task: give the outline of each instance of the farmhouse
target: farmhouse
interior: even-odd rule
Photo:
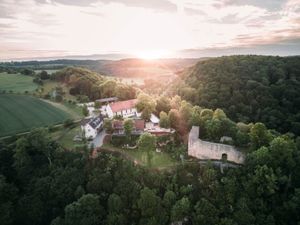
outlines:
[[[120,101],[111,103],[106,107],[107,115],[109,118],[113,118],[115,116],[121,116],[125,118],[138,116],[137,115],[137,111],[135,106],[137,102],[137,99],[133,99],[125,101]]]
[[[199,127],[197,126],[193,126],[189,134],[188,147],[188,155],[199,159],[206,160],[210,159],[213,160],[221,160],[225,158],[226,159],[231,162],[233,162],[239,164],[243,164],[245,158],[243,153],[239,151],[234,147],[230,145],[221,144],[204,141],[202,141],[199,137]]]
[[[101,129],[103,124],[103,118],[100,116],[95,117],[90,119],[85,119],[81,121],[81,128],[84,133],[84,136],[87,138],[95,138],[98,133]]]

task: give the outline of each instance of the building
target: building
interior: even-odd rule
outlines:
[[[113,118],[115,116],[121,116],[125,118],[132,117],[136,117],[137,115],[137,110],[135,106],[137,102],[137,99],[131,99],[133,100],[120,101],[111,103],[107,105],[106,109],[107,115],[109,118]]]
[[[124,125],[124,121],[120,120],[114,120],[112,123],[113,131],[114,129],[113,135],[121,136],[125,135]],[[133,122],[134,126],[133,127],[132,134],[135,135],[139,135],[143,133],[145,128],[145,121],[142,119],[134,119]]]
[[[116,97],[111,97],[107,98],[104,98],[96,100],[96,102],[98,102],[102,104],[107,104],[118,101],[118,98]]]
[[[189,134],[188,147],[188,155],[203,160],[223,160],[225,159],[231,162],[233,162],[239,164],[243,164],[245,159],[245,158],[244,154],[235,148],[234,146],[216,143],[211,142],[203,141],[199,138],[199,127],[197,126],[193,126]]]
[[[91,139],[89,138],[95,138],[97,134],[101,131],[103,124],[103,118],[100,116],[98,116],[93,118],[87,119],[83,119],[81,122],[81,128],[84,134],[85,138]]]

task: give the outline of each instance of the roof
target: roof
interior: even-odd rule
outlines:
[[[85,126],[88,122],[89,124],[90,118],[85,118],[83,119],[82,119],[80,123],[82,127],[83,126]]]
[[[116,97],[111,97],[109,98],[104,98],[96,100],[96,102],[102,102],[100,103],[107,102],[111,102],[116,101],[119,99]]]
[[[137,104],[137,99],[132,99],[130,100],[124,101],[120,101],[112,103],[109,104],[110,108],[111,108],[112,112],[121,112],[119,111],[130,109],[135,108],[136,102]]]
[[[160,119],[159,121],[159,118],[152,113],[150,119],[151,122],[157,124],[155,123],[159,123]]]
[[[92,128],[96,129],[100,124],[103,120],[104,119],[100,116],[96,117],[90,120],[89,124]]]
[[[138,119],[134,120],[134,125],[137,130],[144,130],[145,126],[145,121],[142,119]]]
[[[142,119],[135,119],[133,120],[134,124],[134,128],[137,130],[144,130],[145,126],[145,121]],[[124,121],[120,120],[115,120],[114,119],[113,124],[114,129],[123,129],[124,127],[123,128]]]

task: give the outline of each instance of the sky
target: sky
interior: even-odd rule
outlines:
[[[300,0],[0,0],[0,60],[20,59],[46,57],[58,57],[76,55],[90,55],[94,54],[111,55],[127,55],[139,57],[196,57],[238,54],[296,55],[300,55]]]

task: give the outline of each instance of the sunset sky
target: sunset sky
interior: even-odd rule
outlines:
[[[115,54],[127,54],[139,57],[195,57],[234,54],[258,54],[291,55],[300,54],[300,0],[202,0],[49,0],[0,0],[0,60],[20,58],[51,57],[58,57],[68,55]]]

